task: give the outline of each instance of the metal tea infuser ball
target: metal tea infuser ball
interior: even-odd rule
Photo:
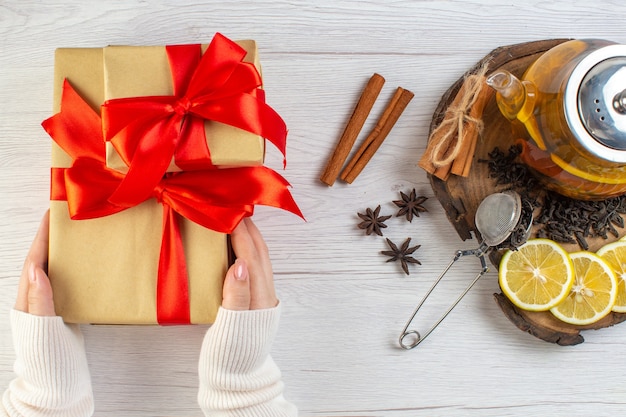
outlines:
[[[453,258],[437,279],[417,306],[411,317],[407,322],[399,338],[399,343],[401,347],[408,350],[417,347],[440,324],[474,285],[489,269],[486,262],[485,257],[493,248],[508,239],[511,234],[517,227],[520,222],[522,210],[522,203],[520,195],[512,190],[488,195],[480,204],[475,215],[475,225],[483,240],[478,249],[468,250],[457,250]],[[423,304],[453,264],[459,259],[468,255],[473,255],[479,258],[482,269],[474,279],[441,317],[423,336],[416,330],[408,330]],[[526,231],[526,237],[530,230],[531,220]]]

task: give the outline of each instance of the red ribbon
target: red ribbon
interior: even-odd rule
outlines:
[[[211,167],[210,153],[206,143],[204,120],[211,120],[227,124],[261,136],[275,144],[284,156],[287,131],[284,121],[272,108],[265,103],[261,78],[254,65],[243,61],[247,52],[241,47],[218,32],[203,55],[201,45],[186,45],[166,47],[174,87],[172,96],[153,96],[112,99],[105,102],[102,107],[103,128],[105,140],[110,141],[129,167],[127,174],[109,200],[118,205],[131,207],[147,198],[165,173],[172,159],[184,170]]]
[[[284,209],[302,217],[301,213],[288,190],[288,182],[276,172],[263,166],[222,169],[210,169],[171,173],[162,176],[147,196],[136,205],[154,196],[163,206],[163,233],[159,263],[157,287],[157,319],[160,324],[186,324],[190,322],[187,271],[178,221],[179,214],[205,227],[224,233],[230,233],[243,218],[251,215],[256,204],[267,205]],[[60,112],[42,123],[44,128],[57,144],[73,158],[73,165],[69,168],[52,168],[51,199],[67,201],[71,218],[75,220],[102,217],[130,208],[128,204],[121,205],[111,200],[111,195],[117,192],[128,176],[107,167],[105,161],[105,148],[100,118],[76,92],[69,83],[65,80]]]

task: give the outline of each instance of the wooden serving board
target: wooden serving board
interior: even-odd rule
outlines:
[[[463,241],[477,234],[474,221],[475,212],[482,200],[488,195],[501,190],[495,184],[495,180],[489,178],[488,164],[477,161],[489,159],[488,153],[497,146],[506,153],[514,140],[510,122],[500,114],[494,96],[485,107],[483,115],[484,131],[477,144],[469,177],[464,178],[451,174],[448,180],[443,181],[433,175],[428,175],[435,195],[443,207],[449,220]],[[575,345],[583,342],[582,330],[608,327],[626,320],[626,314],[612,313],[598,322],[588,326],[576,326],[567,324],[557,319],[549,312],[529,312],[516,307],[502,294],[494,294],[495,299],[505,315],[520,329],[548,342],[564,345]],[[488,54],[448,89],[441,99],[434,113],[430,126],[431,133],[442,121],[448,107],[458,92],[464,80],[465,75],[475,73],[485,62],[489,63],[488,75],[498,69],[502,68],[521,78],[524,72],[538,57],[549,49],[570,39],[555,39],[531,42],[500,47]],[[608,239],[596,238],[588,239],[589,250],[594,251],[617,238],[612,237]],[[490,260],[497,269],[502,253],[491,252]],[[576,251],[581,249],[576,245],[563,245],[567,251]],[[621,235],[625,234],[625,230],[620,230]]]

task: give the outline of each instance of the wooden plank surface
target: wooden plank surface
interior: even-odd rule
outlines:
[[[626,43],[626,4],[619,1],[471,1],[371,0],[157,1],[5,0],[0,3],[0,323],[0,388],[12,378],[13,351],[8,318],[24,256],[47,204],[50,146],[39,123],[51,114],[53,56],[55,47],[102,46],[113,44],[152,45],[208,41],[217,30],[234,39],[254,38],[258,43],[268,101],[283,115],[290,129],[285,175],[293,185],[293,193],[308,221],[275,210],[259,209],[255,217],[270,247],[284,313],[273,355],[283,372],[287,398],[297,404],[303,416],[438,416],[617,415],[626,408],[626,390],[620,358],[626,341],[626,325],[583,333],[586,343],[566,348],[541,341],[513,327],[491,296],[498,291],[496,274],[489,272],[429,339],[412,352],[397,348],[397,337],[414,306],[457,249],[475,248],[476,240],[461,240],[438,203],[426,175],[415,165],[424,150],[431,117],[442,95],[465,71],[498,46],[543,39],[596,37]],[[96,416],[196,416],[197,356],[206,327],[145,327],[83,326],[96,398]],[[317,180],[367,80],[376,71],[388,80],[362,133],[370,130],[398,85],[416,94],[378,153],[352,185],[337,182],[331,189]],[[397,242],[409,237],[422,246],[414,255],[423,263],[406,276],[377,252],[387,248],[383,238],[363,235],[356,212],[381,204],[384,215],[396,212],[391,200],[412,189],[431,198],[425,203],[429,211],[410,223],[400,218],[389,219],[385,235]],[[435,293],[422,318],[427,321],[437,317],[480,268],[476,259],[463,259]],[[267,165],[280,170],[281,161],[277,151],[268,145]]]

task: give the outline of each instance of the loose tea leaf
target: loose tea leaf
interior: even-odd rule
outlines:
[[[578,244],[584,251],[589,249],[587,238],[600,237],[607,240],[609,234],[618,238],[619,234],[617,228],[624,228],[624,220],[622,215],[626,214],[626,195],[598,201],[587,201],[570,198],[543,188],[532,174],[527,166],[520,162],[518,158],[522,150],[521,146],[512,146],[507,153],[495,148],[489,153],[489,159],[480,161],[488,164],[489,176],[496,179],[496,185],[508,185],[520,192],[525,203],[529,202],[535,207],[540,207],[539,215],[535,218],[534,223],[538,227],[536,236],[540,238],[547,238],[562,243]]]
[[[489,160],[480,160],[480,162],[487,163],[489,170],[489,176],[496,179],[496,185],[508,185],[519,190],[523,190],[530,192],[538,188],[538,180],[532,174],[527,166],[520,162],[518,158],[522,151],[521,145],[514,145],[509,148],[508,154],[496,147],[488,154]]]
[[[623,228],[624,222],[622,215],[626,213],[626,196],[621,196],[599,201],[588,201],[576,200],[561,196],[555,193],[549,193],[545,196],[542,209],[535,222],[544,226],[538,231],[538,237],[546,237],[561,243],[578,243],[581,248],[585,250],[590,249],[586,237],[600,237],[608,240],[608,233],[618,238],[619,234],[615,227]]]
[[[414,216],[420,217],[420,212],[425,212],[429,211],[422,205],[428,198],[423,196],[417,196],[414,188],[408,195],[400,191],[401,200],[397,200],[393,201],[394,204],[400,208],[395,217],[406,216],[407,221],[412,222]]]
[[[384,222],[393,216],[390,215],[386,216],[379,216],[381,207],[379,204],[373,212],[370,208],[367,208],[365,214],[361,213],[356,213],[363,221],[357,225],[360,229],[365,229],[365,233],[368,235],[375,233],[380,236],[384,235],[380,229],[388,227]]]
[[[422,246],[418,245],[411,247],[409,247],[411,239],[409,236],[403,243],[400,247],[399,247],[389,239],[386,238],[387,243],[391,250],[387,251],[381,251],[381,254],[391,257],[386,262],[391,262],[400,261],[402,268],[406,275],[409,275],[409,271],[408,266],[409,263],[421,265],[421,262],[410,255],[414,253],[418,249]]]

